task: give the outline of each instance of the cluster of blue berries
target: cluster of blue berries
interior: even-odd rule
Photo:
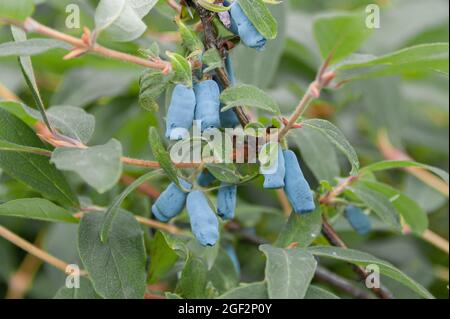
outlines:
[[[261,170],[264,176],[264,188],[269,189],[279,189],[283,188],[292,206],[295,213],[300,214],[312,213],[315,209],[315,205],[312,191],[301,169],[300,165],[294,152],[290,150],[283,150],[279,145],[278,158],[270,168],[262,168]]]

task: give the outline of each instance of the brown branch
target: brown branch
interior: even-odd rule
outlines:
[[[322,226],[322,233],[324,236],[332,246],[339,247],[343,249],[349,249],[345,243],[339,236],[333,228],[328,222],[324,215],[323,217]],[[372,288],[373,293],[382,299],[392,299],[393,297],[391,293],[384,287],[378,288]],[[354,270],[362,280],[366,280],[370,274],[362,267],[356,265],[352,265]]]
[[[36,33],[55,39],[62,41],[71,45],[73,49],[66,58],[76,57],[88,52],[114,59],[127,62],[162,71],[163,72],[168,72],[172,65],[168,62],[160,59],[150,60],[142,58],[122,52],[116,51],[95,43],[91,43],[92,37],[86,37],[86,29],[82,39],[77,38],[51,28],[42,24],[31,18],[27,18],[24,22],[14,21],[13,24],[30,33]]]
[[[37,272],[42,264],[42,260],[31,254],[27,254],[23,260],[17,271],[10,277],[8,284],[8,290],[6,294],[6,299],[23,299],[23,298],[31,286]],[[41,231],[38,235],[34,243],[35,247],[41,248],[45,232]]]
[[[334,287],[339,289],[355,298],[362,299],[369,299],[370,295],[356,287],[352,283],[345,279],[335,274],[334,274],[320,266],[318,266],[315,275],[315,279],[319,281],[324,282]],[[268,244],[267,240],[245,231],[236,221],[231,221],[225,224],[225,229],[231,233],[238,235],[241,239],[251,244],[257,245],[261,245]],[[289,248],[295,248],[296,243],[292,243]]]
[[[219,43],[218,36],[214,27],[211,22],[215,14],[205,9],[193,2],[192,3],[199,15],[204,29],[205,37],[205,44],[207,48],[217,48],[224,59],[223,50],[221,50],[218,44]],[[240,123],[243,127],[250,123],[250,118],[242,106],[238,106],[232,109],[238,118]],[[224,89],[228,88],[231,84],[229,79],[227,73],[223,67],[216,69],[217,75]]]
[[[386,160],[413,160],[410,156],[401,150],[397,148],[392,144],[386,131],[381,129],[378,134],[377,140],[377,144],[380,151]],[[408,167],[403,169],[413,175],[448,198],[449,196],[449,186],[444,182],[440,179],[431,173],[424,169],[417,167]]]
[[[69,264],[53,256],[14,233],[4,227],[0,225],[0,236],[26,251],[30,254],[42,260],[60,270],[66,273]],[[83,270],[80,274],[87,275]]]

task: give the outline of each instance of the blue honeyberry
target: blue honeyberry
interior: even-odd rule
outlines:
[[[372,227],[370,218],[359,208],[352,205],[349,205],[345,210],[345,215],[348,221],[354,230],[361,235],[365,235],[369,233]]]
[[[163,193],[161,194],[152,207],[152,212],[155,218],[163,222],[167,222],[181,213],[185,207],[187,194],[182,190],[174,183],[171,183]],[[180,183],[183,187],[187,189],[191,189],[192,187],[190,184],[182,179],[179,179]]]
[[[220,90],[218,84],[213,80],[207,80],[199,83],[194,86],[195,95],[197,103],[195,111],[195,120],[201,121],[201,130],[202,132],[208,129],[217,129],[221,127],[220,116]]]
[[[219,236],[219,223],[216,215],[210,206],[203,192],[199,191],[192,191],[187,197],[187,209],[190,220],[192,232],[201,245],[206,246],[213,246],[217,243]]]
[[[237,186],[225,183],[222,183],[221,187],[218,192],[217,204],[217,208],[218,214],[223,220],[230,220],[234,218],[235,214],[237,195]]]
[[[261,166],[261,171],[265,178],[264,183],[264,188],[269,189],[277,189],[285,187],[285,176],[286,172],[285,163],[283,152],[281,145],[278,145],[277,158],[271,166],[266,168]]]
[[[232,262],[238,275],[240,274],[241,270],[240,263],[237,256],[235,248],[231,244],[227,244],[229,245],[226,245],[225,250],[230,258],[230,259]]]
[[[216,180],[214,176],[208,171],[207,170],[203,170],[199,175],[197,179],[197,181],[198,185],[205,188],[210,186]]]
[[[290,150],[286,150],[282,153],[284,153],[286,172],[285,177],[285,192],[293,208],[295,213],[299,214],[312,213],[315,209],[315,205],[313,195],[309,185],[307,181],[304,176],[296,156],[294,152]]]
[[[252,23],[245,14],[239,4],[236,2],[232,4],[230,11],[231,17],[232,26],[231,24],[231,31],[240,37],[244,44],[249,47],[255,49],[259,51],[263,50],[266,44],[267,40],[260,34]]]
[[[236,79],[234,71],[233,66],[232,60],[230,54],[228,54],[225,59],[225,68],[227,72],[228,76],[231,86],[234,86],[236,83]]]
[[[172,94],[172,99],[167,113],[166,122],[166,137],[171,140],[180,140],[186,138],[188,131],[192,126],[194,118],[196,106],[196,97],[193,89],[179,83],[175,88]]]

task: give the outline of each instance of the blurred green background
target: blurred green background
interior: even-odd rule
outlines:
[[[382,7],[381,28],[375,31],[361,52],[379,55],[394,51],[410,45],[434,42],[449,42],[448,0],[291,0],[272,8],[280,24],[280,33],[277,40],[270,42],[265,52],[256,55],[253,50],[240,47],[232,54],[239,81],[257,85],[271,94],[279,102],[285,115],[293,110],[308,84],[313,80],[320,63],[320,56],[312,35],[312,21],[316,16],[325,12],[363,8],[369,3],[377,3]],[[447,78],[413,74],[402,78],[392,77],[352,83],[336,91],[328,90],[310,110],[306,116],[326,118],[341,128],[357,151],[363,165],[383,159],[376,142],[380,129],[386,129],[393,143],[417,161],[440,167],[448,171],[449,98]],[[121,140],[126,155],[139,158],[152,158],[147,139],[148,126],[158,125],[165,111],[162,107],[160,114],[153,114],[138,107],[138,79],[141,71],[139,67],[90,55],[68,61],[62,61],[63,51],[53,50],[32,58],[38,82],[46,105],[70,105],[82,107],[96,117],[97,129],[92,144],[106,143],[112,136]],[[448,256],[417,237],[393,235],[381,227],[367,237],[356,236],[345,223],[335,225],[350,247],[366,251],[391,262],[426,287],[438,298],[448,298]],[[277,199],[273,192],[265,191],[258,186],[262,181],[257,180],[239,190],[238,218],[247,226],[255,227],[257,234],[269,239],[275,239],[284,222]],[[50,224],[22,219],[0,218],[0,223],[32,242],[41,237],[44,249],[70,263],[78,263],[76,245],[76,225]],[[414,177],[400,171],[389,171],[381,175],[381,180],[397,187],[416,200],[429,213],[430,229],[447,239],[449,235],[448,199]],[[136,54],[138,49],[159,40],[162,49],[173,49],[175,44],[166,40],[167,32],[176,31],[171,14],[163,0],[145,19],[149,28],[145,35],[133,43],[122,44],[106,43],[110,47]],[[79,4],[82,12],[81,25],[92,27],[96,1],[66,0],[42,0],[33,18],[64,32],[80,35],[80,31],[65,28],[65,6],[70,3]],[[339,172],[343,177],[348,171],[346,161],[325,141],[318,136],[310,136],[312,144],[298,146],[305,161],[326,175]],[[25,256],[24,252],[0,238],[0,296],[6,296],[11,276],[18,270]],[[50,266],[41,265],[26,298],[51,298],[64,282],[64,275]],[[31,106],[32,98],[25,86],[15,58],[0,58],[0,82]],[[242,280],[250,282],[263,279],[264,259],[255,247],[241,243],[238,247],[238,255],[242,265]],[[29,188],[0,172],[0,201],[36,196]],[[117,186],[114,190],[102,195],[85,186],[77,176],[69,175],[72,185],[78,185],[77,192],[98,205],[108,205],[124,186]],[[134,193],[126,202],[127,209],[137,214],[147,215],[152,202],[144,196]],[[399,298],[416,297],[409,290],[385,279],[386,283]],[[315,143],[320,146],[323,162],[312,164],[304,154],[312,153]],[[341,263],[328,263],[331,269],[345,276],[353,278],[349,268]],[[9,30],[4,26],[0,30],[0,43],[11,40]],[[162,179],[153,184],[161,191],[169,181]],[[307,177],[317,185],[313,167]],[[133,175],[142,171],[127,168],[127,173]]]

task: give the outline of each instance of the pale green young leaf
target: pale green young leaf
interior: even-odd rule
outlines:
[[[0,57],[11,56],[28,56],[37,55],[46,52],[50,50],[59,48],[64,49],[70,49],[70,46],[65,43],[58,40],[38,38],[34,38],[19,42],[6,42],[0,44]]]
[[[340,61],[356,51],[360,48],[370,35],[372,30],[366,26],[366,16],[362,13],[356,13],[352,14],[344,13],[339,13],[320,16],[314,21],[314,35],[319,47],[322,57],[326,59],[331,56],[330,64],[333,64]]]
[[[58,169],[77,173],[85,182],[96,189],[99,193],[103,193],[112,188],[118,181],[122,173],[122,146],[117,140],[113,139],[104,145],[95,146],[84,149],[72,148],[57,148],[52,154],[51,162],[55,164]]]
[[[245,106],[258,108],[268,112],[276,114],[280,114],[280,110],[278,105],[276,101],[266,93],[258,88],[250,85],[241,84],[229,88],[223,91],[220,98],[224,106],[221,110],[223,112],[238,106]]]
[[[170,59],[172,64],[173,71],[175,72],[175,76],[174,81],[185,85],[189,87],[193,87],[192,70],[191,65],[187,59],[179,54],[171,52],[165,52]]]
[[[262,0],[236,0],[242,9],[245,14],[263,37],[269,40],[275,39],[277,35],[278,31],[278,24],[276,20],[266,5]]]
[[[352,167],[350,174],[355,176],[358,172],[360,166],[357,153],[352,146],[348,141],[344,135],[341,130],[328,121],[320,119],[312,119],[310,120],[305,120],[302,124],[303,126],[311,128],[318,130],[323,134],[346,156],[350,163]]]

